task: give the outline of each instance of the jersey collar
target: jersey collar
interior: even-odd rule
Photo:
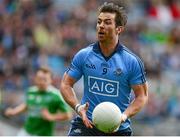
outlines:
[[[96,42],[93,47],[93,51],[98,54],[101,54],[106,61],[108,61],[114,54],[122,49],[122,46],[119,41],[118,42],[114,51],[111,55],[107,57],[105,56],[104,55],[101,51],[100,47],[99,42]]]

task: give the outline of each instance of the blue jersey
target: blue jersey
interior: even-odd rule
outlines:
[[[122,113],[129,106],[130,102],[131,90],[131,86],[134,85],[145,83],[146,81],[143,63],[138,57],[131,52],[124,46],[118,43],[114,52],[110,57],[106,58],[102,53],[100,49],[99,42],[89,45],[88,47],[81,50],[75,55],[67,72],[68,75],[78,80],[84,75],[84,93],[81,102],[83,104],[88,101],[90,105],[87,114],[88,118],[92,121],[92,113],[95,107],[100,103],[105,101],[109,101],[115,103],[120,109]],[[129,118],[126,122],[122,123],[119,130],[127,129],[130,125],[130,121]]]

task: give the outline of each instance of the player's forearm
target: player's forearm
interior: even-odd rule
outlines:
[[[62,82],[60,87],[61,93],[65,101],[74,109],[76,105],[77,103],[78,105],[78,101],[74,91],[72,87],[71,86],[66,84]]]
[[[27,107],[28,106],[24,103],[21,104],[13,109],[13,111],[12,115],[17,115],[25,111],[26,111]]]
[[[15,108],[15,113],[16,115],[24,112],[25,110],[26,112],[27,107],[28,106],[24,103],[20,105]]]
[[[142,96],[140,96],[136,97],[136,98],[131,104],[125,111],[124,114],[128,115],[127,116],[127,117],[131,117],[138,113],[144,106],[147,102],[148,98],[148,96],[146,95]]]

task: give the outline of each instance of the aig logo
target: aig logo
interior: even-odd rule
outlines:
[[[106,79],[96,77],[90,76],[89,75],[88,80],[89,92],[91,92],[95,94],[100,94],[98,95],[106,96],[117,97],[118,95],[119,87],[119,83],[118,81],[114,81]]]

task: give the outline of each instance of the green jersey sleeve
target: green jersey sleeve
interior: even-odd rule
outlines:
[[[54,99],[55,106],[56,106],[58,111],[65,112],[71,111],[70,110],[70,108],[63,98],[59,90],[53,87],[51,87],[51,91],[50,89],[51,93],[53,93],[55,98]]]

